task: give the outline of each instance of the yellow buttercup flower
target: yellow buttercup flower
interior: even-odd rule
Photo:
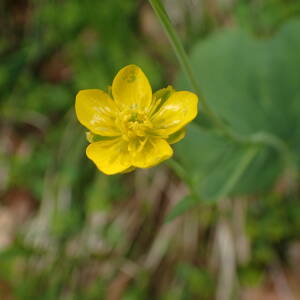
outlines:
[[[197,114],[197,105],[198,99],[195,94],[187,91],[176,91],[170,86],[160,90],[153,94],[148,79],[140,68],[135,65],[128,65],[119,71],[113,81],[110,94],[98,89],[92,89],[82,90],[77,94],[75,108],[78,119],[82,125],[89,129],[86,137],[90,143],[86,150],[87,157],[95,163],[99,170],[108,175],[132,171],[136,168],[149,168],[171,157],[173,153],[170,144],[176,143],[185,136],[184,126],[195,118]]]

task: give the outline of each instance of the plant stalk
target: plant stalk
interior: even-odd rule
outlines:
[[[205,98],[202,93],[198,83],[195,77],[187,55],[185,51],[182,43],[178,35],[173,26],[167,13],[160,0],[149,0],[150,3],[162,26],[169,40],[182,69],[188,78],[193,89],[197,94],[202,104],[203,110],[206,110],[207,106]]]
[[[234,140],[238,140],[240,138],[232,132],[217,115],[213,113],[206,101],[206,99],[202,92],[198,82],[190,64],[188,57],[181,41],[176,31],[173,26],[169,17],[165,9],[160,0],[149,0],[150,3],[162,26],[170,42],[173,49],[182,69],[188,78],[192,88],[198,96],[203,109],[203,113],[207,115],[212,122],[216,128],[220,130],[222,134]]]

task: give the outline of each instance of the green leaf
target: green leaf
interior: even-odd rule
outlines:
[[[188,130],[188,134],[184,140],[176,145],[176,160],[183,168],[185,172],[185,176],[181,176],[190,186],[194,193],[205,201],[215,201],[228,195],[246,194],[269,187],[272,183],[281,169],[282,165],[277,153],[273,149],[262,146],[258,147],[240,145],[232,142],[223,137],[218,135],[213,131],[206,130],[196,125],[191,125]],[[273,162],[272,168],[266,170],[266,164]],[[187,181],[184,177],[188,177]],[[259,172],[259,178],[257,177]]]
[[[191,55],[191,62],[198,77],[209,105],[235,132],[245,137],[260,133],[270,134],[285,143],[291,152],[296,156],[300,149],[300,42],[300,21],[295,21],[286,25],[275,35],[269,39],[258,39],[241,30],[233,29],[221,32],[198,44],[194,48]],[[199,122],[195,122],[188,132],[187,136],[176,148],[176,154],[177,160],[191,179],[193,189],[205,200],[213,200],[230,195],[252,194],[270,188],[282,171],[282,159],[277,150],[270,146],[262,146],[251,150],[248,146],[239,145],[220,136]],[[178,81],[179,89],[184,89],[189,86],[182,74]],[[202,118],[200,111],[198,119]]]
[[[300,21],[295,21],[285,26],[272,39],[258,39],[243,31],[236,29],[221,32],[207,40],[196,45],[193,50],[191,57],[192,63],[202,85],[208,102],[215,112],[231,125],[236,132],[247,135],[262,131],[269,132],[281,138],[292,146],[299,150],[300,144],[300,120],[299,116],[300,110],[300,54]],[[182,76],[178,83],[182,87],[188,86]]]

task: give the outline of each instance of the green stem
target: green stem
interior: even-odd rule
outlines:
[[[172,46],[178,60],[182,68],[190,82],[193,89],[198,94],[199,98],[202,103],[203,109],[206,110],[207,106],[205,98],[202,94],[201,90],[192,70],[188,57],[185,51],[181,41],[176,32],[160,0],[149,0],[150,3],[160,22]]]
[[[293,175],[293,176],[297,177],[297,160],[295,156],[286,143],[281,139],[274,135],[267,132],[259,132],[257,133],[252,135],[249,139],[250,143],[258,145],[260,144],[263,145],[267,145],[274,149],[280,154],[284,161],[287,170],[289,170]]]
[[[149,0],[149,1],[161,24],[172,46],[177,58],[193,89],[197,94],[203,109],[203,113],[207,115],[217,129],[221,131],[223,135],[235,140],[239,140],[239,137],[232,132],[217,115],[215,115],[208,105],[204,96],[201,91],[201,89],[190,64],[189,60],[182,43],[170,20],[167,13],[160,0]]]
[[[227,181],[220,192],[219,193],[217,197],[218,200],[227,196],[233,189],[239,180],[246,170],[249,165],[255,157],[259,149],[258,147],[254,146],[255,147],[251,146],[245,153],[239,164],[237,164],[237,168],[231,173]]]

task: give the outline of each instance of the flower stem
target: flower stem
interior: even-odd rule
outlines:
[[[187,55],[184,49],[183,45],[172,24],[160,0],[149,0],[150,3],[160,22],[172,46],[178,60],[182,68],[190,82],[192,87],[199,97],[202,104],[204,111],[207,106],[206,101],[202,93],[198,83],[195,77],[192,69]]]
[[[192,87],[198,96],[203,109],[203,113],[207,115],[217,129],[218,129],[226,136],[236,139],[237,138],[218,116],[214,114],[208,105],[204,96],[194,73],[190,64],[188,57],[181,41],[175,29],[174,28],[166,11],[160,0],[149,0],[149,1],[161,24],[172,46],[178,60],[184,72],[189,80]]]
[[[236,165],[236,168],[231,172],[233,173],[229,174],[227,180],[225,180],[225,183],[223,187],[218,194],[216,198],[218,200],[220,200],[225,197],[230,193],[231,193],[233,189],[236,185],[246,170],[257,154],[259,150],[259,147],[255,146],[251,146],[253,147],[249,147],[245,152],[244,155],[241,159],[240,163]]]

